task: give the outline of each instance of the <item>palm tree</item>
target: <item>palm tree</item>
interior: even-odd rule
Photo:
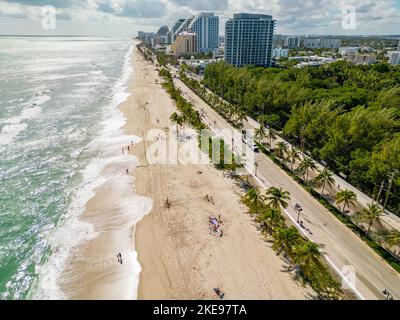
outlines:
[[[293,167],[296,161],[300,159],[300,154],[298,150],[294,147],[292,146],[288,152],[287,151],[289,162],[290,160],[291,167],[290,169],[292,173],[293,171]]]
[[[255,137],[261,145],[262,141],[266,138],[266,131],[263,125],[259,125],[261,126],[255,130]]]
[[[304,181],[308,181],[309,171],[310,170],[316,170],[317,168],[316,164],[315,163],[311,158],[307,157],[306,156],[300,164],[299,167],[300,172],[304,173],[303,174],[303,178],[306,180]]]
[[[287,151],[287,146],[285,142],[281,141],[279,142],[278,142],[276,146],[275,151],[279,159],[284,160],[285,156],[285,154]]]
[[[400,231],[396,231],[398,230],[392,232],[387,235],[386,240],[390,247],[392,247],[400,244]]]
[[[294,248],[300,244],[302,240],[303,240],[298,231],[293,225],[292,227],[288,228],[283,228],[279,230],[278,231],[275,235],[274,238],[274,242],[273,249],[278,251],[278,256],[283,250],[288,257],[293,257],[293,252]]]
[[[268,205],[272,207],[273,209],[280,210],[281,206],[283,208],[287,208],[288,206],[288,202],[291,198],[290,197],[290,193],[286,191],[285,191],[281,188],[272,187],[267,190],[265,199],[266,199]]]
[[[378,221],[382,215],[383,211],[379,205],[375,203],[367,204],[367,208],[364,208],[359,214],[359,219],[368,223],[368,227],[367,234],[370,235],[370,230],[372,225],[374,221]]]
[[[270,235],[272,235],[274,231],[284,226],[285,220],[280,211],[270,207],[266,207],[258,218],[257,221],[259,221],[263,226],[269,230]]]
[[[170,120],[170,121],[176,124],[177,126],[177,138],[178,140],[179,131],[178,127],[182,125],[184,121],[183,117],[179,115],[175,112],[171,115]]]
[[[319,249],[318,245],[311,241],[307,241],[302,244],[295,247],[294,252],[294,262],[301,266],[303,270],[306,274],[312,270],[312,265],[317,266],[321,264],[320,258],[322,254]]]
[[[332,187],[332,186],[335,182],[333,175],[329,170],[325,169],[323,169],[317,176],[315,179],[316,186],[319,188],[323,187],[322,188],[321,192],[322,196],[326,187],[327,186]]]
[[[269,128],[267,136],[269,138],[270,152],[272,149],[272,142],[276,140],[276,133],[274,129],[270,128]]]
[[[351,205],[355,205],[357,199],[357,195],[352,191],[347,189],[341,191],[336,194],[336,202],[337,204],[341,204],[343,203],[342,213],[344,214],[345,210],[345,208],[350,206]]]
[[[248,204],[250,208],[251,211],[257,214],[258,214],[263,207],[264,205],[264,196],[261,195],[257,189],[253,188],[250,188],[246,193],[243,198],[244,203]]]

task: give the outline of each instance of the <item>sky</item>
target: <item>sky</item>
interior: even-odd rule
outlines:
[[[172,26],[178,18],[185,18],[203,11],[214,12],[220,17],[221,34],[223,34],[225,21],[235,13],[244,12],[270,14],[277,20],[277,33],[298,35],[321,34],[359,35],[400,34],[400,0],[0,0],[0,34],[31,35],[82,35],[105,36],[136,36],[139,29],[147,32],[156,31],[162,25]],[[343,27],[343,10],[350,8],[350,13],[355,12],[347,21],[351,22]]]

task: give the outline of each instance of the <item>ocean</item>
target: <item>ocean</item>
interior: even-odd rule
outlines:
[[[127,84],[133,70],[130,59],[134,43],[129,39],[74,37],[0,37],[0,299],[54,299],[63,298],[56,281],[68,255],[68,249],[82,241],[95,236],[91,225],[79,221],[79,215],[83,212],[86,202],[94,195],[93,190],[107,179],[100,175],[102,168],[110,162],[119,160],[114,149],[129,141],[139,141],[139,137],[126,137],[121,130],[126,120],[116,107],[128,98]],[[131,164],[137,160],[130,158]]]

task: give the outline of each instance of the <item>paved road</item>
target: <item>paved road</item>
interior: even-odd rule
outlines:
[[[304,210],[302,217],[306,229],[301,230],[313,241],[321,245],[325,254],[337,270],[347,273],[346,267],[354,268],[356,275],[355,290],[362,299],[384,299],[382,290],[387,289],[396,299],[400,299],[400,278],[398,273],[394,270],[360,239],[338,220],[312,197],[299,185],[265,155],[259,153],[256,160],[259,164],[257,176],[264,187],[279,186],[290,192],[292,198],[290,208],[286,211],[294,222],[297,218],[297,214],[293,208],[295,203],[300,203]],[[223,129],[231,127],[227,122],[193,92],[179,79],[174,79],[175,84],[194,105],[199,112],[203,111],[206,120],[217,134]],[[230,140],[225,142],[231,144]]]

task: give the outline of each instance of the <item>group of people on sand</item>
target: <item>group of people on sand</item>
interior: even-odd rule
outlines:
[[[209,217],[209,234],[215,234],[221,237],[223,237],[223,230],[221,226],[222,224],[221,216],[219,215],[218,219],[214,217]]]
[[[131,150],[131,148],[134,144],[133,140],[132,142],[131,140],[131,144],[126,147],[123,147],[122,150],[122,156],[123,154],[124,156],[127,149],[127,153],[128,155]],[[126,172],[126,174],[129,174],[129,170],[127,167]]]

